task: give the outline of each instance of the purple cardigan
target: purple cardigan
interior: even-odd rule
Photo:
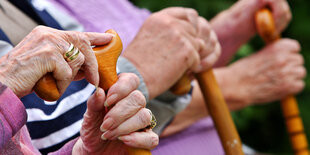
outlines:
[[[40,154],[40,152],[32,145],[30,137],[26,126],[25,125],[27,118],[26,110],[23,104],[17,96],[13,92],[13,91],[8,88],[4,85],[0,83],[0,154],[12,154],[17,155],[21,154],[32,155]],[[59,150],[51,154],[61,155],[68,154],[72,154],[72,149],[77,139],[76,139],[69,142],[63,147]]]

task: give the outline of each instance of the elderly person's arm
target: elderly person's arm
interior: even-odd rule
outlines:
[[[215,75],[230,110],[232,111],[241,109],[254,104],[262,104],[278,100],[290,94],[295,94],[301,91],[305,85],[303,79],[306,74],[303,58],[299,52],[301,47],[297,41],[289,39],[282,39],[269,45],[260,51],[250,56],[240,60],[227,67],[215,69]],[[199,87],[196,82],[193,92],[193,95],[191,103],[186,109],[177,115],[173,121],[162,134],[162,136],[167,136],[180,131],[189,126],[194,122],[209,115]]]
[[[275,20],[276,28],[277,32],[282,32],[288,24],[291,19],[291,13],[288,5],[286,0],[240,0],[230,8],[222,12],[215,17],[211,21],[211,25],[217,35],[222,47],[222,54],[216,64],[216,66],[226,66],[240,46],[247,42],[256,34],[255,21],[254,17],[256,12],[263,7],[267,7],[271,8]]]
[[[0,95],[1,111],[0,115],[2,124],[1,133],[2,131],[0,146],[2,153],[10,153],[21,152],[25,154],[37,154],[38,152],[31,144],[29,135],[25,126],[27,114],[24,107],[18,98],[30,93],[38,80],[48,72],[52,72],[60,91],[63,92],[67,85],[74,79],[84,77],[96,84],[98,72],[97,63],[94,54],[91,49],[91,45],[103,45],[109,42],[112,36],[107,34],[71,32],[60,31],[44,27],[39,27],[34,30],[8,54],[1,58],[0,75],[1,88]],[[135,90],[139,84],[138,78],[132,74],[124,73],[119,75],[119,79],[110,89],[106,98],[104,92],[100,87],[88,101],[88,108],[84,116],[84,120],[81,131],[81,138],[71,142],[62,149],[60,154],[65,153],[71,154],[72,150],[74,154],[87,153],[101,153],[107,151],[114,152],[116,148],[125,150],[125,145],[119,141],[114,141],[111,143],[106,139],[113,140],[117,138],[130,146],[149,149],[154,148],[158,143],[158,136],[150,129],[145,128],[151,124],[152,113],[145,108],[146,102],[144,96],[140,92]],[[64,54],[69,47],[69,42],[80,48],[80,53],[70,61],[64,59]],[[105,101],[113,96],[115,96],[109,105],[115,105],[106,113]],[[135,131],[143,129],[141,133]],[[92,62],[85,63],[87,60]]]

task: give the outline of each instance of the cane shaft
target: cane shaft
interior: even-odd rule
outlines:
[[[227,106],[224,98],[218,85],[214,75],[212,69],[209,70],[201,73],[196,74],[196,77],[198,81],[201,90],[208,110],[212,118],[218,133],[221,140],[222,145],[226,154],[229,155],[242,155],[244,154],[242,150],[242,144],[239,136],[230,114],[230,112]]]
[[[289,135],[293,150],[295,154],[296,155],[309,155],[308,146],[307,140],[304,131],[304,127],[302,121],[302,120],[299,114],[299,110],[297,102],[294,96],[290,95],[281,100],[281,105],[286,124],[287,130]],[[257,29],[259,33],[259,34],[266,43],[267,44],[277,40],[280,39],[280,36],[276,31],[274,20],[271,11],[267,9],[263,9],[256,13],[256,19]]]

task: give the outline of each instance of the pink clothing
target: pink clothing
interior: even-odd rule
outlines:
[[[4,85],[0,83],[0,154],[6,155],[7,154],[11,154],[18,155],[22,154],[29,155],[36,155],[41,153],[32,145],[30,136],[26,126],[25,125],[27,118],[26,110],[23,104],[17,96],[13,92],[13,91],[8,88]],[[77,140],[73,140],[58,151],[50,154],[71,154],[74,145]]]

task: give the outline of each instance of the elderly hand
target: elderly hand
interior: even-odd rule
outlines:
[[[210,27],[206,20],[198,16],[197,12],[192,9],[182,8],[169,8],[153,14],[148,18],[142,26],[139,32],[135,38],[123,53],[123,56],[130,60],[137,68],[143,77],[149,90],[150,99],[160,94],[168,89],[188,70],[195,72],[198,72],[206,69],[212,66],[220,54],[220,47],[215,34]]]
[[[211,20],[211,24],[217,35],[221,44],[223,53],[216,64],[216,66],[223,66],[227,64],[240,46],[249,41],[257,32],[255,24],[255,16],[256,12],[262,8],[267,7],[271,8],[275,21],[276,26],[276,30],[280,33],[286,28],[292,17],[289,6],[286,0],[240,0],[227,10],[221,13]]]
[[[303,57],[298,53],[300,50],[300,46],[297,41],[288,39],[282,39],[269,45],[265,48],[249,57],[243,59],[229,66],[226,76],[230,78],[225,81],[231,81],[226,83],[228,86],[223,85],[222,88],[224,95],[226,90],[233,101],[234,100],[237,105],[244,106],[253,103],[265,103],[281,99],[288,95],[300,92],[305,86],[303,79],[306,75],[306,71],[303,65]]]
[[[151,116],[149,110],[145,108],[146,104],[146,101],[143,95],[139,91],[135,90],[138,86],[139,80],[136,75],[129,73],[123,73],[119,75],[119,80],[110,89],[107,95],[107,99],[110,103],[114,103],[114,105],[107,114],[105,110],[105,98],[104,91],[100,88],[89,98],[87,105],[87,110],[84,116],[81,132],[81,138],[74,147],[74,151],[80,152],[84,152],[87,154],[114,154],[117,152],[120,154],[124,154],[126,148],[125,144],[132,147],[151,149],[158,145],[158,137],[150,128],[139,132],[138,130],[142,129],[150,125]],[[108,141],[113,140],[115,141]]]
[[[215,75],[220,86],[224,97],[230,110],[238,110],[255,103],[264,103],[279,100],[290,94],[296,94],[302,90],[304,86],[304,82],[302,79],[306,76],[306,71],[303,65],[303,57],[299,54],[300,46],[297,41],[288,39],[282,39],[270,45],[253,55],[242,59],[234,63],[230,66],[226,68],[219,68],[214,70]],[[161,136],[164,137],[183,130],[198,120],[208,115],[202,95],[198,85],[196,82],[195,84],[191,103],[183,111],[176,115],[172,122],[163,132]]]
[[[53,72],[53,76],[56,80],[57,86],[61,95],[65,90],[66,88],[75,77],[77,74],[80,79],[85,74],[87,80],[94,85],[98,85],[99,81],[98,67],[96,59],[90,45],[103,45],[108,43],[113,38],[109,34],[91,33],[61,31],[42,26],[38,26],[27,36],[11,51],[0,59],[1,64],[0,67],[0,81],[11,89],[19,97],[29,94],[38,80],[48,72]],[[64,54],[68,49],[71,43],[81,51],[74,60],[67,62],[64,58]]]

